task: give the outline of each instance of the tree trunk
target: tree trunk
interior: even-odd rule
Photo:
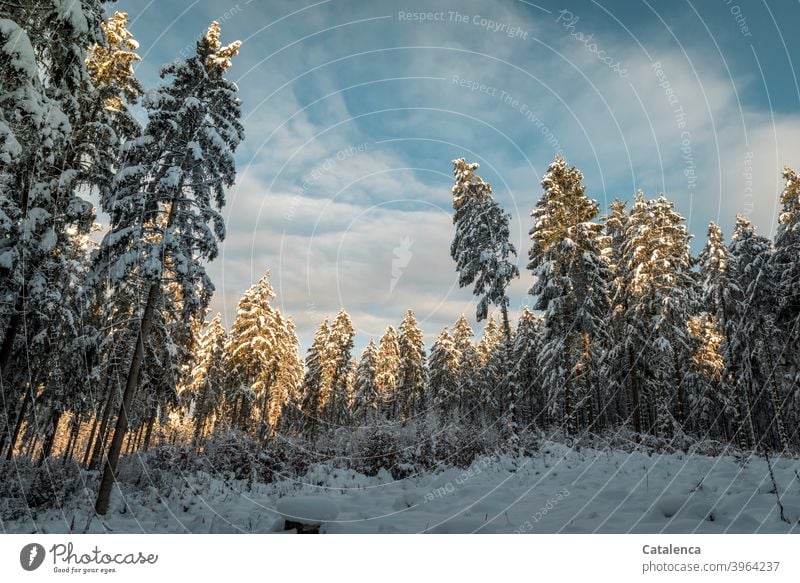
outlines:
[[[147,427],[142,446],[143,451],[149,451],[153,431],[157,415],[157,409],[154,407],[152,410],[147,423]]]
[[[99,465],[101,461],[101,457],[106,445],[108,436],[108,429],[114,397],[114,393],[109,390],[103,413],[103,417],[100,426],[99,431],[95,440],[88,468],[91,469],[96,469]],[[109,387],[113,381],[109,381]]]
[[[97,513],[103,515],[108,511],[112,487],[115,480],[115,474],[128,424],[128,410],[132,404],[138,383],[140,371],[144,356],[144,349],[154,318],[155,306],[159,296],[160,282],[151,283],[147,301],[138,332],[135,348],[126,382],[119,413],[113,436],[106,459],[102,478],[95,507]]]
[[[771,350],[768,344],[769,340],[764,329],[763,319],[760,322],[762,337],[762,341],[764,344],[768,361],[769,370],[770,398],[773,408],[774,422],[776,425],[781,451],[785,451],[788,446],[788,441],[782,415],[781,404],[779,396],[777,384],[775,378],[777,371],[773,359]]]
[[[6,329],[2,345],[0,345],[0,377],[5,378],[12,353],[15,340],[19,330],[22,326],[23,322],[22,308],[23,310],[22,299],[21,295],[13,314]]]
[[[198,411],[193,439],[193,446],[197,449],[201,439],[205,425],[206,417],[205,412],[207,397],[207,387],[204,387],[202,396],[199,404],[198,405]]]
[[[503,322],[503,327],[504,335],[507,347],[511,347],[511,328],[508,313],[508,306],[504,303],[501,307],[502,318]]]
[[[99,424],[99,418],[96,414],[93,418],[91,427],[89,435],[88,435],[81,464],[84,467],[86,467],[90,453],[93,447],[93,444],[95,437]]]
[[[71,421],[71,423],[67,445],[62,453],[62,459],[65,460],[71,457],[80,428],[81,422],[79,414],[73,414]]]
[[[631,404],[634,428],[635,433],[642,433],[642,425],[640,399],[640,393],[638,383],[638,378],[635,369],[635,360],[632,352],[628,349],[629,361],[629,368],[628,370],[631,395]]]
[[[32,398],[32,391],[33,391],[31,383],[29,383],[21,406],[16,421],[9,445],[9,447],[6,458],[10,460],[13,458],[17,440],[18,439],[28,406]]]
[[[47,458],[51,456],[53,447],[56,437],[59,423],[63,413],[60,411],[55,411],[52,416],[51,426],[43,446],[39,463],[43,463]]]

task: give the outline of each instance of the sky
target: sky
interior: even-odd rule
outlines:
[[[228,75],[240,88],[246,139],[237,151],[238,175],[224,211],[228,232],[219,257],[207,267],[217,289],[211,307],[230,327],[241,295],[268,270],[277,295],[274,304],[295,321],[304,350],[322,319],[347,309],[357,329],[356,348],[400,323],[408,307],[414,310],[428,342],[464,312],[477,331],[472,290],[459,288],[449,249],[453,233],[451,197],[453,159],[462,157],[480,164],[479,175],[493,185],[495,198],[509,213],[521,276],[510,285],[512,316],[531,303],[532,274],[525,269],[532,209],[543,192],[539,182],[557,153],[583,171],[587,193],[604,209],[613,198],[629,200],[640,189],[650,198],[664,192],[686,219],[696,253],[703,247],[709,221],[716,221],[728,236],[738,212],[747,215],[765,235],[775,233],[783,165],[800,166],[800,89],[794,60],[800,59],[800,3],[733,0],[525,1],[452,0],[398,1],[121,0],[109,9],[129,12],[131,30],[141,47],[137,74],[148,89],[158,85],[160,65],[193,54],[195,43],[213,19],[221,23],[223,42],[244,42]]]

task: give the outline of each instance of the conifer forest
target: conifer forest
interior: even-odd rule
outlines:
[[[457,284],[475,297],[470,309],[443,329],[428,329],[411,304],[393,316],[381,335],[361,338],[360,322],[345,309],[319,314],[306,343],[274,282],[277,265],[258,265],[257,276],[239,298],[232,321],[211,308],[216,286],[208,271],[226,237],[227,203],[244,167],[236,152],[251,139],[240,95],[243,85],[271,79],[230,78],[231,65],[248,50],[216,21],[196,32],[196,42],[161,68],[159,82],[147,87],[136,75],[148,47],[139,47],[129,15],[100,0],[0,3],[0,527],[9,532],[161,531],[163,523],[176,532],[273,532],[289,524],[291,501],[306,498],[306,512],[346,515],[351,499],[322,492],[405,483],[403,491],[365,502],[373,515],[420,507],[423,514],[478,485],[488,492],[501,474],[528,492],[559,458],[565,482],[556,509],[561,512],[582,496],[581,483],[593,493],[621,470],[626,484],[662,481],[647,504],[662,510],[689,466],[757,475],[764,508],[751,524],[712,505],[697,516],[685,516],[685,502],[659,516],[680,532],[723,524],[733,532],[797,530],[800,519],[800,432],[800,176],[788,165],[782,171],[774,233],[761,232],[746,214],[690,233],[682,206],[660,192],[621,193],[606,206],[565,151],[536,161],[545,170],[518,200],[528,238],[524,249],[512,243],[512,215],[466,147],[438,163],[453,179],[442,191],[449,199],[451,265]],[[480,508],[440,532],[525,531],[524,520],[493,519],[494,510]],[[662,530],[637,511],[635,520],[593,524],[587,531]],[[574,528],[569,515],[531,524],[531,532]],[[383,531],[426,531],[429,520],[421,518]],[[227,518],[224,522],[193,508],[200,497]],[[261,515],[246,506],[249,499],[265,500]],[[622,502],[599,498],[599,513]],[[525,298],[510,289],[514,281],[526,284]],[[129,510],[143,527],[124,523]]]

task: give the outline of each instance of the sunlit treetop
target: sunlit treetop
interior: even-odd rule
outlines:
[[[484,197],[491,197],[492,189],[490,183],[484,181],[474,173],[479,167],[479,163],[467,163],[463,157],[452,161],[454,168],[455,183],[452,188],[453,200],[453,207],[456,211],[464,204],[468,196],[475,196],[482,200]]]
[[[212,21],[206,34],[201,42],[207,54],[206,64],[209,69],[217,69],[222,72],[228,69],[231,65],[231,58],[237,55],[242,41],[235,41],[223,47],[220,40],[221,33],[220,24],[216,21]]]
[[[101,24],[106,37],[106,46],[96,44],[89,48],[86,64],[93,83],[98,87],[105,87],[116,85],[120,93],[132,101],[140,95],[141,89],[134,76],[133,64],[141,60],[136,51],[139,47],[138,42],[134,40],[131,32],[127,30],[128,20],[128,13],[116,11],[107,22]],[[105,108],[111,111],[122,111],[124,107],[121,97],[117,95],[104,99]]]

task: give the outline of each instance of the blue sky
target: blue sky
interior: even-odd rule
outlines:
[[[211,19],[221,21],[224,41],[244,41],[229,75],[240,87],[247,138],[237,154],[240,172],[225,209],[229,231],[219,258],[208,267],[218,290],[211,307],[231,323],[240,294],[269,268],[280,308],[293,317],[305,348],[320,320],[344,307],[356,322],[359,348],[389,324],[398,325],[407,307],[415,309],[429,340],[463,312],[474,322],[474,302],[468,289],[459,289],[450,256],[452,159],[463,156],[481,164],[480,175],[493,184],[496,198],[512,215],[512,240],[519,251],[521,276],[509,289],[514,310],[529,302],[530,275],[525,269],[530,212],[541,194],[540,179],[558,150],[583,171],[588,191],[604,207],[615,197],[630,199],[639,188],[652,197],[664,191],[686,218],[698,252],[710,220],[718,221],[728,235],[737,212],[746,213],[764,233],[774,233],[783,165],[800,165],[800,96],[795,61],[800,59],[800,2],[760,2],[739,0],[594,2],[456,1],[299,1],[122,0],[112,7],[130,13],[130,28],[141,45],[138,75],[148,88],[157,84],[159,65],[189,53]]]

